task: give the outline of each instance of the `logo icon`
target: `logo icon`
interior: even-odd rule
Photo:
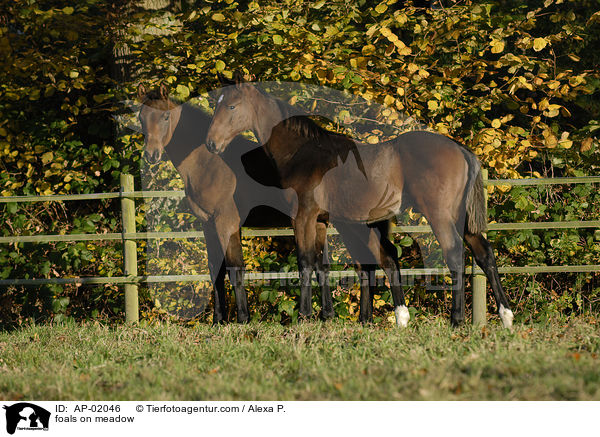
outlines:
[[[49,422],[51,413],[43,408],[31,403],[22,402],[9,406],[2,407],[6,410],[6,429],[9,434],[14,434],[16,430],[48,430]]]

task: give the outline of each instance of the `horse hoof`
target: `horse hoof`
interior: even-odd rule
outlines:
[[[299,314],[298,318],[298,322],[300,323],[304,323],[309,322],[312,320],[312,316],[310,314],[308,315]]]
[[[321,315],[321,317],[323,321],[328,321],[334,318],[335,317],[335,313],[332,309],[332,311],[323,312]]]
[[[502,321],[504,327],[510,330],[512,330],[512,328],[514,316],[513,312],[509,309],[504,307],[505,306],[501,305],[500,304],[499,315]]]
[[[410,319],[410,314],[406,306],[402,305],[395,308],[396,324],[397,326],[403,328],[407,326]]]
[[[453,328],[457,328],[463,325],[464,323],[464,317],[460,317],[452,316],[451,319],[451,324]]]

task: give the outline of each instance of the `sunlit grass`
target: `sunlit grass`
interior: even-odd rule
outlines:
[[[403,331],[391,326],[364,326],[348,322],[313,322],[288,326],[261,323],[215,327],[201,325],[193,328],[170,324],[131,326],[93,324],[44,326],[34,326],[0,334],[0,400],[70,400],[75,399],[122,400],[151,399],[176,400],[240,400],[244,399],[281,400],[600,400],[600,344],[597,321],[590,318],[578,318],[541,324],[519,325],[511,333],[492,321],[488,327],[452,329],[445,319],[428,318],[414,321]]]

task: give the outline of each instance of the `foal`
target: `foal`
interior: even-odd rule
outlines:
[[[476,260],[489,278],[504,327],[511,327],[513,315],[499,278],[492,248],[482,234],[487,223],[481,172],[476,156],[447,137],[427,132],[408,132],[391,141],[375,145],[356,143],[347,137],[330,132],[320,127],[305,115],[298,115],[291,106],[270,97],[237,76],[235,85],[225,88],[219,99],[206,140],[209,149],[221,153],[236,135],[247,130],[253,131],[277,167],[284,188],[292,188],[297,194],[297,212],[294,225],[302,283],[300,309],[302,315],[310,315],[310,277],[315,265],[316,252],[314,223],[320,214],[328,213],[332,222],[340,230],[348,226],[359,229],[363,236],[368,234],[367,224],[389,219],[409,207],[423,214],[431,225],[452,275],[452,302],[451,321],[453,325],[460,325],[465,319],[463,238],[470,247]],[[405,308],[402,287],[391,287],[398,323]],[[390,269],[394,276],[398,275],[397,265]]]
[[[158,91],[147,92],[141,84],[138,89],[138,96],[142,104],[139,116],[145,140],[145,159],[151,163],[159,161],[165,152],[183,179],[187,199],[193,212],[202,222],[206,242],[209,268],[214,290],[214,323],[227,322],[228,312],[224,281],[226,270],[235,291],[238,323],[248,322],[249,316],[246,291],[243,285],[244,265],[242,251],[240,229],[242,225],[254,227],[290,227],[295,195],[292,190],[281,190],[276,170],[262,148],[255,143],[239,137],[234,139],[231,152],[219,156],[209,152],[202,143],[208,131],[210,117],[200,109],[188,104],[179,104],[170,99],[166,88],[163,84]],[[328,267],[322,261],[326,253],[326,215],[321,215],[315,225],[316,243],[318,254],[317,268],[322,298],[322,316],[325,320],[334,316],[332,296],[328,283]]]

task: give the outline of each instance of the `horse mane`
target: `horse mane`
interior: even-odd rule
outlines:
[[[293,106],[279,99],[275,99],[283,117],[282,125],[287,129],[296,134],[304,138],[311,140],[317,140],[317,144],[322,143],[324,139],[329,139],[330,135],[334,135],[336,134],[325,129],[312,120],[308,114],[300,109]]]
[[[344,135],[329,131],[319,125],[305,112],[279,99],[274,99],[278,106],[283,117],[282,125],[288,130],[301,137],[311,141],[313,145],[327,153],[330,153],[341,158],[342,162],[346,162],[349,154],[354,155],[358,167],[367,179],[366,171],[356,144],[352,139]]]

